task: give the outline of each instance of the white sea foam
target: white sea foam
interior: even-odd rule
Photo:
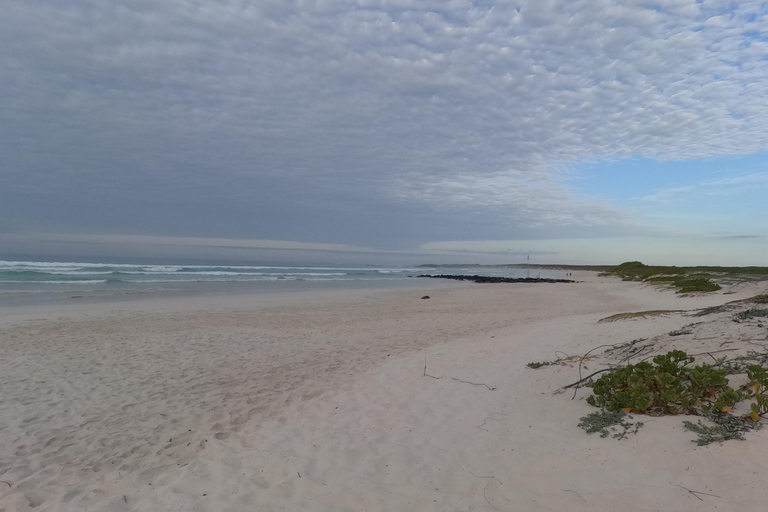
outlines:
[[[23,284],[31,285],[44,284],[72,284],[76,285],[89,284],[102,284],[108,282],[105,280],[72,280],[62,281],[52,280],[38,281],[10,280],[0,280],[0,284],[8,283]]]
[[[301,281],[378,281],[406,279],[409,274],[428,272],[435,269],[396,267],[356,266],[338,267],[242,265],[213,264],[209,265],[149,264],[66,262],[49,261],[45,262],[0,260],[0,289],[13,289],[19,285],[59,285],[66,284],[81,285],[86,284],[110,287],[135,286],[146,286],[152,283],[169,284],[179,283],[234,282]]]

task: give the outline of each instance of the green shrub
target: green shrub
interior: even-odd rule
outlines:
[[[721,289],[721,286],[704,277],[680,277],[672,281],[673,285],[678,288],[677,293],[706,292],[716,291]]]
[[[734,315],[734,320],[738,321],[761,317],[768,317],[768,308],[752,308],[747,310],[739,312]]]
[[[586,399],[589,404],[612,411],[636,412],[655,416],[669,414],[695,414],[698,408],[708,410],[715,406],[721,410],[733,406],[742,396],[737,392],[729,387],[725,371],[706,366],[688,367],[695,359],[681,351],[675,350],[665,354],[654,357],[653,363],[645,362],[619,367],[601,377],[591,385],[593,394]]]
[[[756,423],[760,417],[768,413],[768,394],[765,393],[768,391],[768,371],[761,366],[752,364],[746,367],[746,372],[750,382],[746,385],[749,391],[748,398],[755,398],[755,402],[750,404],[751,412],[747,415]]]
[[[710,267],[686,267],[652,266],[646,265],[638,261],[629,261],[617,266],[610,272],[626,281],[643,281],[658,284],[670,284],[677,288],[679,293],[708,292],[720,290],[721,286],[708,279],[708,274],[701,274]]]

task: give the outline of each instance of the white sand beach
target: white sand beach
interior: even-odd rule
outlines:
[[[718,350],[725,341],[742,350],[761,333],[752,325],[734,323],[724,314],[693,318],[680,314],[617,322],[597,322],[614,313],[649,310],[691,310],[768,292],[768,283],[738,285],[710,295],[687,297],[641,284],[575,271],[576,284],[481,284],[396,290],[341,290],[207,297],[142,298],[124,302],[39,304],[0,309],[0,511],[335,511],[764,511],[768,470],[768,429],[749,433],[746,440],[698,447],[679,417],[647,418],[640,432],[621,441],[587,434],[577,426],[580,417],[596,410],[584,402],[589,390],[556,394],[557,389],[578,379],[576,367],[559,365],[533,370],[525,365],[644,337],[664,348],[679,348],[695,353]],[[701,321],[690,336],[669,337],[664,333]]]

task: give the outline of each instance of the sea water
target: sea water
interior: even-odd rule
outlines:
[[[370,284],[378,282],[395,284],[419,275],[452,274],[510,277],[550,277],[558,271],[533,270],[493,267],[429,267],[407,266],[402,267],[365,265],[355,266],[302,266],[258,265],[218,263],[188,265],[184,264],[152,264],[52,261],[12,261],[0,260],[0,290],[68,290],[132,288],[170,288],[193,285],[197,283],[251,283],[312,282],[364,282]]]

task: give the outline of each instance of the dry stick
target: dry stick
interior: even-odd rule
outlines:
[[[482,430],[486,430],[488,433],[488,430],[483,428],[486,424],[488,420],[500,421],[502,420],[495,418],[491,418],[493,417],[489,416],[485,418],[481,424],[475,427]],[[498,414],[504,416],[506,416],[506,414],[500,413],[492,413],[494,414]]]
[[[681,485],[675,485],[687,491],[692,495],[701,501],[703,501],[704,500],[697,495],[700,494],[714,497],[721,498],[721,496],[699,491],[694,491],[687,488]]]
[[[486,495],[487,486],[483,491],[483,495],[486,501],[493,509],[498,511],[499,509],[492,504],[488,499]]]
[[[491,387],[484,383],[477,383],[469,381],[462,380],[457,378],[451,377],[452,380],[477,386],[485,386],[488,390],[493,391],[497,389],[496,387]],[[425,357],[425,363],[423,372],[423,376],[429,377],[438,380],[442,378],[442,376],[440,377],[434,376],[426,373],[427,363]]]
[[[595,372],[571,384],[562,387],[555,391],[555,395],[561,393],[565,390],[574,386],[576,386],[596,375],[601,373],[614,370],[614,366],[610,368],[606,368]]]
[[[643,346],[639,347],[636,352],[630,354],[623,359],[619,361],[619,365],[623,363],[627,362],[633,357],[644,355],[643,351],[650,348],[652,350],[648,353],[651,354],[656,350],[652,342],[648,344]]]
[[[737,348],[732,348],[730,349],[725,349],[707,352],[700,353],[696,354],[692,354],[691,357],[706,355],[710,355],[710,357],[712,353],[717,353],[735,351],[740,350]]]
[[[477,386],[485,386],[488,390],[493,391],[497,389],[496,387],[489,387],[487,384],[483,383],[478,383],[467,381],[462,380],[457,378],[451,377],[452,380]]]
[[[587,500],[582,497],[579,493],[573,490],[567,489],[561,489],[562,491],[567,492],[571,492],[575,494],[584,501],[587,502]]]
[[[582,378],[581,367],[584,360],[591,352],[600,348],[613,346],[615,345],[606,344],[608,345],[601,345],[592,349],[582,356],[579,362],[578,369],[579,377],[580,379],[575,388],[572,400],[575,399],[576,394],[578,389],[578,383],[582,382]]]
[[[430,377],[437,380],[441,379],[443,377],[438,377],[431,375],[427,374],[426,371],[427,365],[427,361],[425,357],[425,360],[423,376]]]
[[[499,481],[496,477],[492,475],[490,476],[483,476],[477,475],[471,472],[470,473],[470,474],[478,478],[488,479],[492,479],[496,481],[501,485],[503,485],[503,483]]]

